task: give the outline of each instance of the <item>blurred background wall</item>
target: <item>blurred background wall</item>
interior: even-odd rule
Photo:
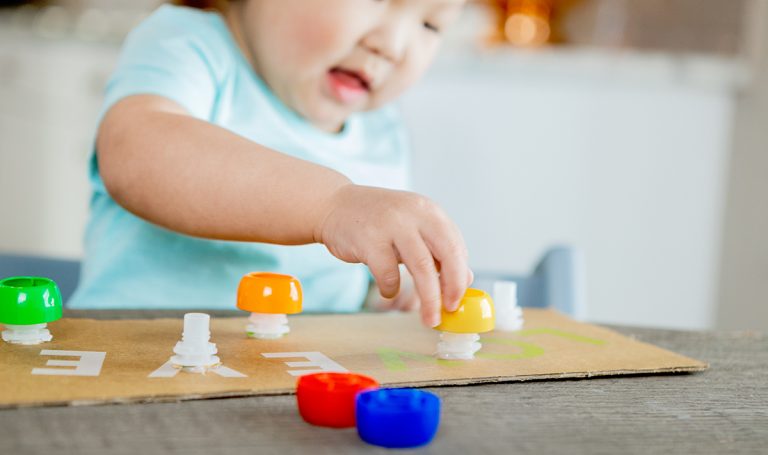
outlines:
[[[583,250],[587,276],[587,319],[599,322],[684,328],[733,327],[768,327],[768,248],[767,159],[768,83],[765,35],[768,12],[765,0],[492,0],[473,2],[448,38],[443,53],[427,77],[401,101],[414,146],[413,175],[416,189],[439,201],[464,229],[475,269],[527,271],[546,247],[556,243],[569,243]],[[157,5],[157,0],[72,0],[57,2],[6,2],[0,13],[0,208],[0,250],[79,258],[89,195],[86,168],[104,84],[115,62],[123,35]]]

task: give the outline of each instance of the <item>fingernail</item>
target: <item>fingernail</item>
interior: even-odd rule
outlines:
[[[439,315],[435,315],[430,318],[430,322],[429,326],[432,328],[434,328],[440,325],[441,321],[441,319]]]

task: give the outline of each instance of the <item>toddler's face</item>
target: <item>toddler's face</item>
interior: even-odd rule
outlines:
[[[456,19],[465,0],[245,0],[233,3],[228,14],[228,21],[254,68],[280,99],[299,114],[320,128],[337,132],[351,112],[374,109],[394,99],[418,79],[431,62],[438,47],[443,30]]]

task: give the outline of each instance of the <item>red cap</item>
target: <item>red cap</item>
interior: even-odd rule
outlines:
[[[355,427],[355,401],[357,394],[363,391],[378,388],[379,384],[376,380],[367,376],[353,373],[344,373],[324,372],[305,375],[300,377],[297,383],[297,401],[300,414],[305,421],[314,425],[339,428]]]

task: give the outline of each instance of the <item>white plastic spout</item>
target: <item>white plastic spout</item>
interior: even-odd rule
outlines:
[[[523,327],[524,323],[522,308],[517,305],[517,284],[512,281],[499,281],[494,283],[494,302],[496,314],[495,315],[495,329],[501,331],[514,331],[519,330]]]
[[[51,341],[53,337],[48,329],[46,323],[39,323],[41,324],[19,325],[5,324],[5,329],[2,333],[2,339],[10,344],[29,345],[33,345]]]
[[[437,345],[437,352],[436,354],[439,359],[450,360],[470,360],[474,358],[474,354],[481,349],[482,345],[479,341],[480,338],[478,334],[472,334],[440,332],[440,340]]]
[[[286,314],[276,314],[252,313],[248,320],[252,323],[247,325],[246,332],[249,337],[261,339],[276,339],[281,337],[290,331],[288,324],[288,320]]]
[[[210,336],[210,317],[208,314],[200,313],[187,313],[184,317],[184,322],[182,339],[185,343],[194,344],[204,344],[209,342]]]
[[[203,313],[187,313],[184,317],[184,327],[182,336],[182,340],[177,343],[174,349],[175,355],[171,357],[171,362],[175,365],[191,372],[203,372],[207,369],[215,367],[220,364],[220,359],[216,356],[217,350],[216,345],[210,342],[210,316]]]

